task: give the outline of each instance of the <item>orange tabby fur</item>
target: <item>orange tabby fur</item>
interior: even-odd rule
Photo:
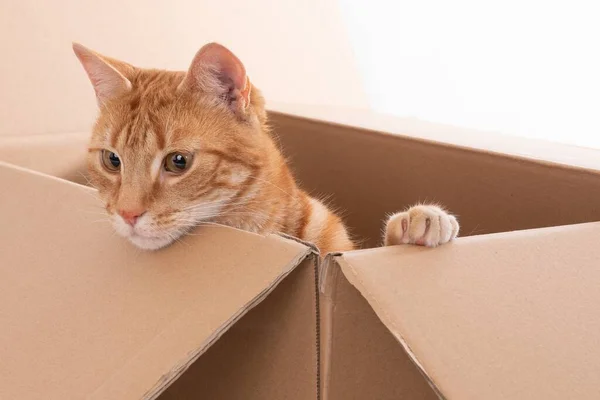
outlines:
[[[319,201],[309,196],[299,188],[270,134],[263,98],[259,90],[251,84],[240,61],[226,48],[214,43],[205,46],[198,52],[187,72],[141,69],[98,54],[78,44],[74,44],[74,51],[82,63],[95,89],[100,110],[90,141],[88,163],[90,182],[97,188],[117,231],[141,248],[154,249],[166,246],[196,226],[208,223],[223,224],[258,233],[281,232],[316,244],[323,254],[334,251],[346,251],[354,248],[341,219]],[[386,224],[385,245],[411,243],[433,246],[447,242],[458,234],[458,224],[455,218],[436,206],[420,205],[392,216]],[[179,152],[190,155],[187,169],[181,173],[171,173],[165,169],[165,156]],[[111,151],[121,164],[116,172],[107,169],[101,157]]]

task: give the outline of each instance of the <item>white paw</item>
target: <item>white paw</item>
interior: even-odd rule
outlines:
[[[385,246],[404,244],[413,244],[430,247],[434,247],[449,242],[457,236],[459,231],[459,225],[457,219],[438,206],[432,205],[418,205],[412,207],[405,212],[397,213],[391,216],[386,223],[385,232]]]

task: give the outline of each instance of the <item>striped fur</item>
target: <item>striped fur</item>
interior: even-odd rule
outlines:
[[[236,57],[220,45],[210,43],[199,51],[187,72],[142,69],[101,55],[79,45],[74,45],[75,52],[82,63],[96,91],[100,112],[94,127],[89,147],[88,166],[91,184],[97,188],[116,230],[141,248],[156,249],[168,245],[198,225],[219,223],[258,233],[281,232],[316,244],[323,254],[334,251],[345,251],[355,248],[341,219],[317,199],[309,197],[297,184],[271,136],[261,93],[248,80],[243,66]],[[391,216],[386,225],[385,242],[389,245],[407,243],[435,246],[453,239],[458,234],[458,224],[455,218],[436,206],[421,205]],[[181,150],[193,155],[190,168],[181,175],[168,174],[163,168],[165,155]],[[114,152],[121,161],[120,170],[115,173],[102,166],[101,155],[103,150]],[[118,214],[124,210],[134,210],[141,215],[133,227]]]

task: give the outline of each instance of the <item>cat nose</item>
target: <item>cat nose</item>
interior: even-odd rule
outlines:
[[[130,225],[133,226],[135,225],[139,217],[141,217],[145,212],[146,211],[136,210],[121,210],[118,212],[125,222],[126,222]]]

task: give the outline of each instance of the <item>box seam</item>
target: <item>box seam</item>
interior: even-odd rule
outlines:
[[[164,392],[169,386],[183,375],[191,365],[195,362],[227,332],[234,325],[249,312],[266,299],[276,287],[296,269],[303,261],[309,257],[313,257],[313,252],[310,248],[299,254],[289,263],[290,267],[277,277],[272,282],[268,287],[264,289],[246,304],[243,308],[239,309],[225,325],[222,329],[219,330],[203,344],[189,353],[193,355],[186,360],[178,362],[180,363],[170,370],[169,377],[164,376],[156,382],[153,388],[146,392],[142,398],[148,400],[154,400]]]
[[[330,356],[334,347],[333,334],[333,300],[336,296],[337,284],[337,269],[332,269],[328,266],[332,261],[335,254],[331,252],[321,264],[319,280],[319,289],[322,300],[319,310],[320,314],[320,342],[321,358],[319,371],[320,375],[320,390],[324,400],[328,399],[328,391],[331,374],[331,363]],[[327,288],[326,282],[331,282]],[[322,307],[326,309],[321,313]],[[331,273],[332,277],[328,277]]]
[[[319,278],[319,256],[313,253],[312,255],[314,272],[315,307],[315,312],[316,346],[316,400],[322,400],[321,385],[321,322],[320,301]]]
[[[384,307],[381,307],[376,299],[369,290],[365,287],[364,282],[359,276],[355,267],[341,255],[336,257],[335,258],[336,262],[346,277],[347,276],[338,260],[343,260],[343,264],[345,264],[361,287],[366,293],[367,297],[352,281],[348,280],[355,288],[359,289],[359,291],[368,303],[373,302],[383,315],[385,321],[380,317],[385,326],[401,345],[407,353],[422,375],[440,400],[446,400],[446,398],[426,371],[423,365],[404,338],[400,333],[399,329],[389,316]],[[370,306],[377,315],[379,315],[374,307]]]
[[[195,349],[189,352],[187,357],[183,360],[179,360],[167,373],[162,375],[144,394],[141,398],[147,400],[152,400],[157,398],[161,394],[175,381],[200,357],[215,343],[238,321],[251,310],[267,298],[270,293],[293,271],[301,264],[303,260],[314,255],[314,253],[311,248],[305,248],[304,251],[300,252],[286,265],[287,269],[283,269],[281,273],[273,279],[270,284],[234,313],[209,337]],[[145,346],[130,357],[116,370],[105,380],[96,387],[86,398],[93,399],[97,396],[99,391],[118,374],[127,369],[127,365],[149,347]],[[172,319],[170,324],[154,336],[148,343],[151,345],[173,322],[182,318],[185,313],[187,308],[181,312],[179,317]],[[243,255],[240,259],[244,259],[244,257],[256,249],[259,246],[254,246]],[[269,237],[263,237],[262,243]]]

